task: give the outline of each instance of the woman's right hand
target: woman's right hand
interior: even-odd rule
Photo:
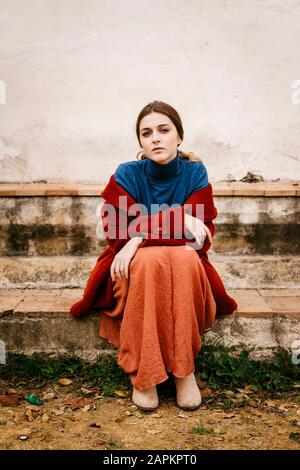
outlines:
[[[113,281],[115,280],[115,276],[117,276],[121,279],[126,277],[128,280],[129,272],[129,265],[131,261],[143,240],[143,238],[138,236],[129,240],[119,252],[115,256],[110,268],[110,273]]]
[[[210,231],[206,225],[199,219],[189,214],[185,213],[185,227],[191,235],[195,238],[196,242],[199,246],[200,247],[196,249],[200,249],[203,247],[206,236],[207,236],[211,244],[212,242],[212,236]]]

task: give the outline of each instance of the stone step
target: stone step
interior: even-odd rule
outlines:
[[[0,340],[5,343],[6,352],[22,352],[30,355],[35,352],[44,352],[48,354],[66,353],[71,352],[87,360],[94,360],[98,354],[107,354],[115,351],[107,342],[99,337],[99,313],[93,312],[81,319],[73,319],[68,312],[71,304],[82,297],[83,289],[0,289]],[[272,357],[279,347],[292,351],[297,347],[299,350],[300,334],[300,288],[292,289],[232,289],[227,292],[237,300],[238,308],[235,313],[227,317],[218,318],[212,328],[205,334],[210,338],[218,339],[222,338],[228,346],[234,346],[237,350],[244,347],[251,351],[252,358],[263,358]]]
[[[98,256],[30,256],[26,257],[12,256],[0,257],[0,288],[38,288],[42,289],[55,288],[84,288],[89,275],[96,263]],[[300,256],[264,255],[245,255],[241,256],[223,255],[210,251],[209,258],[221,277],[226,288],[294,288],[299,281],[300,265]]]
[[[98,256],[99,252],[106,244],[101,229],[100,212],[103,201],[100,195],[104,185],[48,184],[0,184],[0,256]],[[213,183],[214,200],[218,211],[218,216],[215,220],[216,231],[213,244],[215,252],[222,255],[300,255],[300,243],[299,205],[300,189],[299,182],[279,182],[245,183]]]

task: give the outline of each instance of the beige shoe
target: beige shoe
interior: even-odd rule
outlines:
[[[158,406],[159,405],[159,401],[156,386],[154,386],[147,389],[140,391],[138,390],[133,387],[132,400],[134,404],[142,410],[147,411],[151,411],[155,410]]]
[[[194,373],[192,373],[185,377],[181,378],[174,376],[174,379],[176,387],[176,393],[177,405],[181,408],[185,410],[194,410],[198,409],[202,401],[201,393],[196,382]]]

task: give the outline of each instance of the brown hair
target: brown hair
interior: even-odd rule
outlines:
[[[168,116],[175,126],[177,130],[179,136],[183,141],[184,133],[181,119],[177,111],[171,106],[161,101],[153,101],[144,107],[139,114],[137,119],[136,126],[136,132],[137,138],[141,147],[142,147],[140,140],[139,130],[141,121],[145,116],[150,114],[153,112],[157,112]],[[179,149],[179,156],[181,159],[185,159],[191,162],[202,162],[201,158],[192,152],[185,152]],[[140,150],[137,155],[137,159],[143,159],[148,158],[144,151],[145,150]],[[143,153],[139,158],[141,152]]]

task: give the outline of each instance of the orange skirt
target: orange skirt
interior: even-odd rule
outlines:
[[[216,304],[202,262],[196,251],[187,246],[151,246],[138,249],[129,266],[129,279],[121,279],[116,276],[113,285],[113,290],[116,303],[114,309],[101,309],[99,335],[114,345],[119,350],[118,363],[130,376],[132,385],[138,390],[143,390],[163,382],[168,379],[167,371],[178,377],[187,376],[195,370],[194,360],[198,355],[202,345],[201,334],[213,324],[216,314]]]

